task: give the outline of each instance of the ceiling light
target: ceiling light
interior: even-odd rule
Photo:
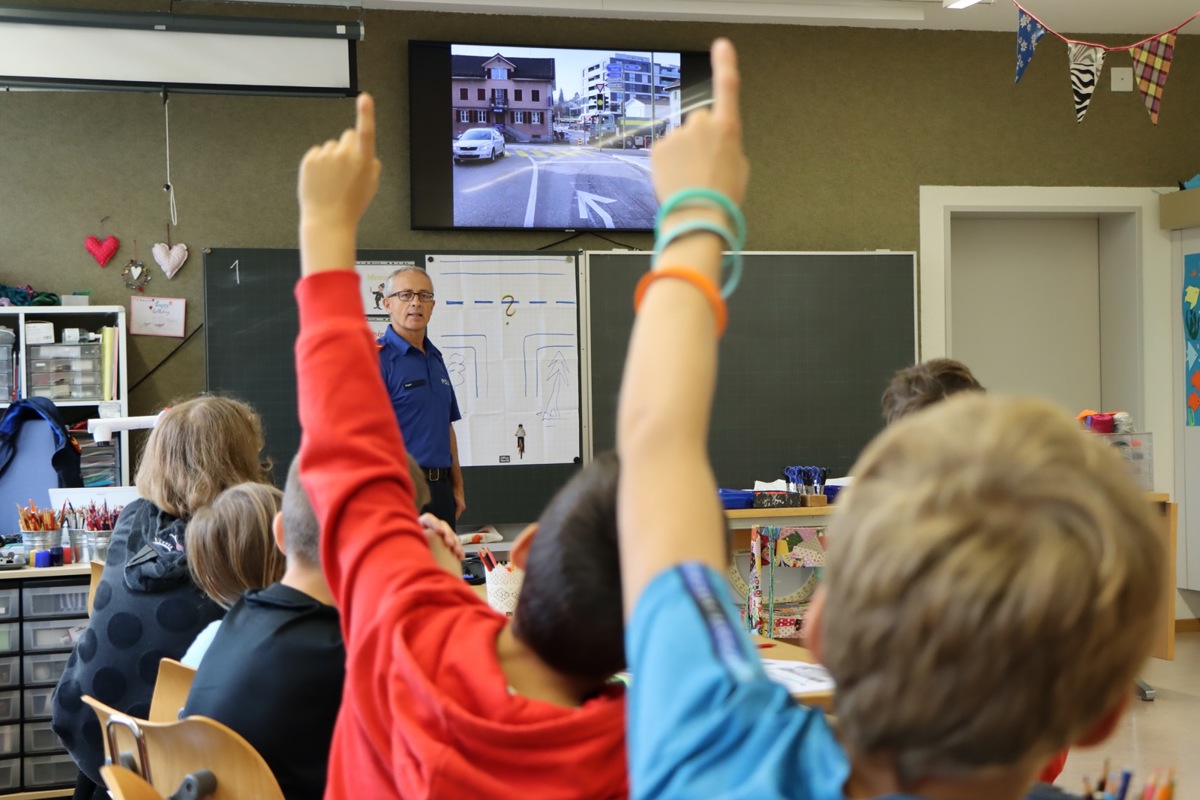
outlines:
[[[981,2],[981,0],[943,0],[943,8],[948,9],[963,9]]]

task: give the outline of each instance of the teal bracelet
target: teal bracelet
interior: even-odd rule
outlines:
[[[717,207],[724,211],[734,224],[735,235],[731,243],[731,250],[739,251],[743,249],[746,241],[746,226],[744,216],[736,204],[724,194],[715,190],[704,188],[694,188],[682,190],[667,198],[661,206],[656,217],[655,226],[656,237],[660,235],[662,222],[668,214],[680,208],[702,206]]]
[[[722,267],[729,267],[729,274],[721,289],[721,296],[726,299],[731,296],[739,284],[742,272],[742,255],[739,248],[735,247],[734,235],[728,228],[710,220],[689,220],[671,229],[657,239],[652,263],[657,263],[663,250],[676,239],[701,231],[714,233],[722,238],[731,252],[722,259]]]

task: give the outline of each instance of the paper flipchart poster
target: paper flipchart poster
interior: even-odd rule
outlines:
[[[461,465],[480,466],[571,463],[580,456],[581,439],[578,328],[578,299],[575,259],[568,256],[505,256],[466,254],[427,256],[425,266],[433,282],[437,300],[429,328],[430,340],[442,351],[463,417],[455,426]]]

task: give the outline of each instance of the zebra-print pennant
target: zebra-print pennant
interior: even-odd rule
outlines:
[[[1016,60],[1016,74],[1014,83],[1019,83],[1026,68],[1032,59],[1037,43],[1046,34],[1046,29],[1022,8],[1018,7],[1018,22]]]
[[[1105,52],[1103,48],[1075,42],[1068,42],[1070,63],[1070,76],[1078,124],[1083,121],[1101,73]]]
[[[1173,56],[1173,50],[1176,39],[1175,33],[1165,33],[1132,48],[1130,54],[1134,64],[1133,68],[1136,81],[1153,124],[1157,124],[1161,98]]]

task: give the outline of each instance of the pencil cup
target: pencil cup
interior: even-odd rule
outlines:
[[[486,573],[487,600],[489,605],[497,611],[511,616],[515,610],[524,575],[523,569],[514,567],[510,572],[505,565],[501,565]]]
[[[112,530],[86,531],[86,542],[91,554],[93,560],[105,561],[109,546]]]

